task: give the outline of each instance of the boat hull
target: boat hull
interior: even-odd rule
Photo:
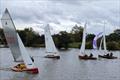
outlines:
[[[38,74],[39,72],[38,68],[34,68],[30,69],[26,69],[27,72],[30,73],[34,74]]]
[[[20,69],[14,67],[12,68],[11,69],[11,70],[17,72],[22,72],[26,70]]]
[[[19,72],[27,72],[33,74],[38,74],[39,72],[38,68],[27,69],[23,69],[12,67],[14,68],[11,68],[12,71]]]
[[[56,59],[60,59],[60,58],[59,54],[58,56],[52,55],[46,55],[45,58],[51,58]]]
[[[98,55],[99,58],[103,58],[110,59],[117,59],[117,57],[112,56],[114,57],[110,57],[102,55]]]
[[[89,57],[81,56],[77,56],[80,58],[78,59],[87,60],[97,60],[97,58],[95,57],[91,57],[87,56]]]

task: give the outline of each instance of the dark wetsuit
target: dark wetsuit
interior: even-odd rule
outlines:
[[[34,58],[32,56],[31,58],[32,62],[34,62]]]
[[[89,57],[93,57],[93,56],[92,52]]]

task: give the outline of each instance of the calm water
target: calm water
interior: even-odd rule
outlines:
[[[78,55],[79,49],[71,49],[67,51],[60,51],[61,59],[59,60],[55,60],[43,58],[43,57],[45,54],[45,49],[43,48],[27,48],[27,49],[30,54],[30,55],[34,56],[36,66],[40,68],[39,69],[40,73],[37,75],[33,75],[26,73],[17,72],[13,72],[8,70],[0,70],[0,80],[120,80],[120,52],[118,51],[114,51],[115,55],[119,57],[119,59],[111,60],[104,59],[100,59],[93,61],[86,61],[80,60],[78,59]],[[9,68],[16,64],[17,63],[13,62],[13,59],[9,48],[0,48],[0,68]],[[87,50],[87,52],[92,52],[89,50]]]

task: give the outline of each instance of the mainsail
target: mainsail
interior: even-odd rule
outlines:
[[[57,49],[56,49],[53,39],[51,35],[49,24],[48,23],[45,27],[45,33],[44,31],[45,35],[45,40],[46,52],[46,53],[50,54],[49,53],[51,54],[52,52],[53,54],[56,53],[57,53]]]
[[[35,68],[34,64],[31,59],[24,46],[18,34],[15,29],[15,27],[11,17],[10,16],[10,15],[7,9],[6,9],[4,14],[1,20],[3,25],[5,36],[9,46],[12,52],[15,59],[15,60],[20,56],[22,56],[24,62],[27,68],[27,69],[31,69]]]
[[[1,19],[2,24],[5,36],[6,39],[9,47],[10,47],[14,60],[15,61],[17,62],[17,60],[18,62],[21,57],[20,47],[17,45],[19,45],[18,41],[15,27],[11,17],[7,9],[6,9],[4,14],[3,15]]]
[[[80,50],[80,53],[78,54],[83,55],[85,53],[85,49],[86,39],[87,32],[86,34],[86,23],[85,23],[83,32],[82,43]]]
[[[106,42],[105,31],[105,24],[104,22],[104,27],[103,38],[103,43],[104,53],[106,54],[107,53]]]

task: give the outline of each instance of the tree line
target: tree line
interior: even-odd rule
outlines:
[[[57,34],[52,35],[54,41],[57,48],[60,49],[76,48],[80,48],[82,42],[83,28],[82,26],[75,25],[69,33],[65,31],[62,31]],[[31,28],[26,28],[23,30],[17,30],[17,31],[21,38],[25,46],[30,47],[45,47],[45,41],[44,34],[40,35]],[[107,48],[109,50],[120,50],[120,29],[116,29],[114,32],[106,36]],[[86,43],[86,47],[87,49],[91,49],[93,48],[92,45],[93,40],[95,36],[94,34],[87,34]],[[4,29],[0,28],[0,44],[4,45],[8,45],[7,44],[3,31],[3,30]],[[100,45],[101,37],[97,42],[98,46]]]

